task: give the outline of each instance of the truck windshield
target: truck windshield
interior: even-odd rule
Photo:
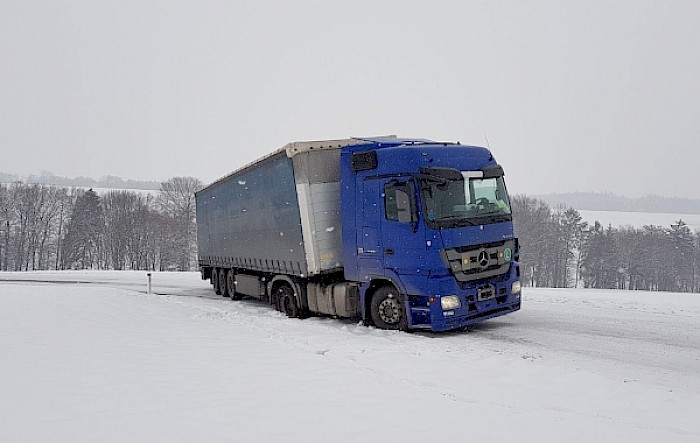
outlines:
[[[421,180],[421,191],[424,213],[429,225],[436,227],[450,227],[494,223],[512,220],[511,209],[503,177],[482,178],[480,171],[463,171],[461,179],[437,178],[425,178]]]

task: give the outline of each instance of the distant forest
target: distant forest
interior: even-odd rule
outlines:
[[[572,207],[578,210],[637,212],[669,213],[692,214],[700,214],[700,200],[662,197],[658,196],[647,196],[639,198],[628,198],[606,193],[579,193],[567,193],[540,195],[532,196],[554,207]]]
[[[125,179],[117,176],[104,176],[97,180],[89,177],[85,177],[81,176],[72,178],[57,176],[48,171],[44,171],[38,175],[22,176],[0,172],[0,182],[5,184],[17,182],[51,185],[67,187],[98,188],[121,189],[148,190],[160,190],[161,181],[149,181]]]
[[[693,232],[682,219],[668,226],[645,225],[641,228],[602,226],[598,221],[590,225],[584,221],[576,209],[563,207],[552,208],[544,201],[522,195],[512,197],[513,216],[516,234],[520,241],[521,249],[520,261],[523,280],[526,286],[551,287],[574,287],[682,292],[700,292],[700,232]]]
[[[8,184],[0,183],[0,271],[59,270],[70,269],[161,270],[187,271],[196,269],[195,191],[203,186],[198,179],[187,177],[176,177],[159,184],[159,191],[154,195],[133,190],[112,190],[98,194],[93,189],[18,182]]]

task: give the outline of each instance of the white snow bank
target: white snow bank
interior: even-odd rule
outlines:
[[[472,331],[443,334],[389,332],[331,318],[289,319],[256,300],[233,301],[218,298],[197,274],[154,273],[154,291],[162,295],[146,295],[145,272],[40,272],[36,273],[0,273],[0,441],[423,441],[427,440],[574,441],[699,441],[700,425],[696,417],[700,394],[700,299],[697,295],[611,291],[526,289],[522,312],[484,323]]]

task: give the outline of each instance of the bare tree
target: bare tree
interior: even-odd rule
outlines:
[[[522,195],[515,195],[512,199],[512,204],[515,233],[519,240],[521,249],[520,253],[521,267],[524,282],[531,286],[549,286],[551,279],[551,270],[553,266],[549,253],[553,249],[552,242],[552,213],[550,207],[542,201]]]
[[[11,215],[13,202],[11,198],[9,188],[4,184],[0,184],[0,265],[0,270],[4,271],[8,270],[11,228]]]
[[[161,189],[157,201],[161,212],[172,220],[172,225],[177,234],[175,246],[179,270],[187,270],[192,269],[196,259],[196,226],[195,221],[196,215],[195,192],[203,187],[203,183],[198,179],[191,177],[174,177],[161,184]]]
[[[102,198],[105,220],[105,240],[111,265],[115,269],[151,269],[156,265],[149,261],[147,252],[149,239],[153,236],[153,229],[152,224],[156,222],[153,216],[152,203],[150,198],[133,191],[111,191]]]

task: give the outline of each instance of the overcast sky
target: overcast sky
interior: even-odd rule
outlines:
[[[630,197],[652,194],[700,199],[700,29],[700,1],[355,1],[124,1],[60,1],[0,0],[0,172],[24,175],[47,170],[59,175],[100,177],[104,175],[160,180],[175,176],[195,176],[207,183],[291,141],[388,134],[485,145],[487,140],[498,161],[505,166],[510,192],[531,194],[572,191],[610,192]]]

